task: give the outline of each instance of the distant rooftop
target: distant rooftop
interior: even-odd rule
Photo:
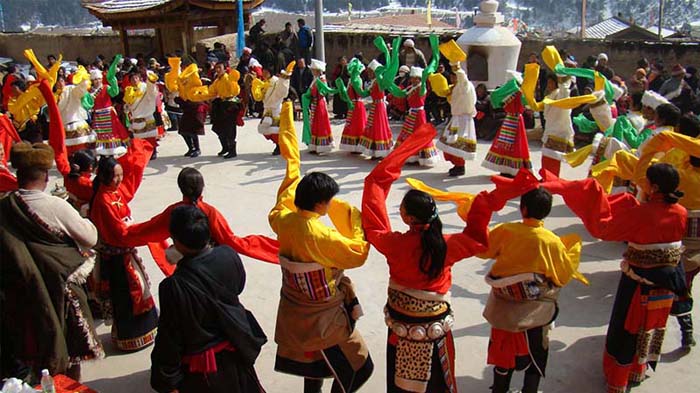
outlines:
[[[395,15],[364,18],[358,18],[347,21],[334,22],[323,27],[326,32],[346,33],[362,33],[387,34],[428,35],[431,33],[435,33],[439,35],[459,35],[464,31],[437,19],[432,19],[432,26],[428,26],[425,14],[405,14],[403,15]]]
[[[180,0],[81,0],[82,6],[92,12],[100,14],[111,14],[137,12],[147,11],[153,9],[163,6],[177,7],[186,1]],[[190,2],[194,3],[199,6],[215,9],[222,7],[230,7],[230,4],[236,4],[238,0],[191,0]],[[244,4],[253,3],[256,7],[264,1],[262,0],[243,0]]]
[[[637,34],[642,37],[647,37],[651,39],[658,37],[658,27],[653,27],[647,28],[618,17],[612,17],[587,27],[584,38],[593,39],[606,39],[615,38],[628,32]],[[663,38],[670,38],[678,32],[664,28],[662,28],[662,34]],[[578,34],[580,30],[580,26],[568,30],[569,33]]]

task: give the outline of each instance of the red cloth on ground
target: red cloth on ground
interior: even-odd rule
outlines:
[[[420,230],[414,228],[405,233],[393,232],[386,209],[386,200],[392,184],[401,174],[401,169],[405,161],[436,136],[435,128],[428,123],[420,127],[402,144],[385,158],[365,179],[362,208],[362,220],[367,240],[381,253],[387,258],[391,278],[400,284],[411,288],[442,293],[446,293],[451,285],[451,267],[458,261],[484,251],[488,248],[488,226],[493,208],[501,204],[494,201],[493,195],[483,192],[474,200],[467,219],[468,225],[461,233],[444,235],[447,246],[447,252],[443,273],[433,280],[420,270],[419,262],[422,251]]]
[[[236,236],[233,232],[224,216],[214,207],[200,199],[197,203],[198,208],[208,217],[212,238],[217,244],[229,246],[239,253],[255,259],[276,264],[279,264],[279,244],[277,240],[261,235],[251,235],[243,237]],[[169,206],[161,213],[144,222],[129,226],[129,235],[151,242],[162,242],[170,237],[169,228],[171,213],[176,207],[192,203],[188,200],[183,200]]]
[[[63,374],[53,375],[54,385],[57,393],[98,393],[98,392],[64,375]],[[37,385],[34,389],[41,389],[41,385]]]

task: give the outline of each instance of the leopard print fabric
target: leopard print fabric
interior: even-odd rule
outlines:
[[[676,266],[679,262],[684,250],[684,247],[679,247],[663,249],[639,250],[629,246],[623,255],[624,259],[628,261],[630,265],[643,268],[650,268],[664,266]]]
[[[396,361],[395,382],[397,386],[405,390],[417,392],[425,392],[429,380],[431,375],[432,359],[434,347],[434,343],[430,342],[426,343],[420,342],[416,342],[403,339],[399,339],[396,348]],[[416,387],[423,385],[423,390],[417,390]]]
[[[421,315],[429,316],[442,314],[448,310],[449,306],[445,301],[434,301],[419,299],[394,289],[390,288],[388,290],[388,305],[394,309],[412,315],[420,314]]]

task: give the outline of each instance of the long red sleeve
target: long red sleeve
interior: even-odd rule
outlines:
[[[124,171],[124,177],[120,187],[126,203],[132,200],[142,181],[145,168],[149,162],[155,146],[147,140],[134,138],[131,142],[127,154],[119,158],[118,160]]]
[[[278,264],[279,244],[276,240],[260,235],[251,235],[244,237],[239,237],[234,234],[227,221],[216,208],[200,200],[196,205],[208,216],[212,239],[218,244],[229,246],[239,253],[246,256],[263,261]],[[183,201],[171,205],[161,213],[142,223],[135,224],[129,227],[129,235],[151,242],[157,242],[165,240],[170,237],[169,230],[171,212],[177,207],[187,203]]]
[[[380,252],[386,255],[391,248],[396,247],[395,241],[398,234],[392,234],[391,224],[386,209],[386,200],[392,184],[400,177],[402,167],[407,159],[424,146],[436,135],[435,129],[430,124],[425,124],[417,129],[408,139],[379,163],[365,179],[362,203],[362,222],[367,240]]]
[[[677,204],[668,204],[659,200],[641,204],[630,194],[626,193],[621,194],[607,195],[601,185],[594,178],[576,181],[557,180],[544,182],[542,186],[554,193],[562,195],[566,204],[582,221],[586,228],[592,236],[609,241],[627,241],[640,244],[662,243],[678,241],[684,236],[687,213],[684,207]]]
[[[6,166],[12,146],[15,143],[21,141],[21,139],[18,134],[11,120],[4,114],[0,114],[0,142],[4,149],[4,155],[0,164]]]
[[[65,144],[65,132],[62,119],[54,96],[51,88],[47,80],[42,80],[39,84],[39,89],[47,105],[49,116],[49,145],[53,148],[55,155],[55,161],[59,172],[65,177],[70,172],[70,164],[68,158],[67,150]]]

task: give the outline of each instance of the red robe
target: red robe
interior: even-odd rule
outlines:
[[[671,308],[674,296],[685,290],[684,274],[680,270],[682,266],[670,267],[666,265],[631,270],[655,284],[642,284],[623,273],[619,283],[607,332],[603,366],[609,391],[625,391],[629,381],[641,382],[648,366],[655,368],[663,341],[663,333]],[[552,192],[562,195],[566,203],[576,215],[580,217],[590,234],[603,240],[625,241],[639,245],[680,242],[686,234],[687,210],[678,203],[672,204],[666,203],[660,195],[653,195],[649,202],[641,203],[629,193],[608,195],[595,179],[572,182],[561,180],[542,183]],[[640,339],[640,333],[655,336],[651,343]]]
[[[426,124],[420,127],[374,169],[365,180],[362,207],[362,220],[367,240],[381,253],[387,258],[391,279],[406,287],[445,294],[451,286],[451,268],[457,262],[488,249],[488,226],[493,208],[497,209],[505,204],[505,199],[499,201],[496,194],[483,192],[475,199],[468,216],[468,226],[460,233],[443,235],[448,247],[443,271],[439,277],[432,279],[420,270],[420,257],[422,253],[421,233],[419,228],[413,228],[404,233],[393,232],[386,209],[386,200],[393,182],[399,178],[404,162],[433,139],[436,133],[432,125]]]
[[[90,208],[90,218],[97,228],[102,242],[113,247],[128,248],[146,245],[150,246],[149,241],[138,234],[132,234],[127,221],[131,219],[131,211],[128,204],[133,198],[142,180],[144,171],[155,146],[147,140],[133,138],[127,154],[119,158],[119,162],[123,169],[124,173],[123,181],[116,190],[109,189],[103,185],[97,190]],[[153,255],[155,261],[166,276],[171,275],[174,270],[174,266],[170,265],[159,255]],[[163,245],[154,245],[156,248]]]
[[[64,176],[64,186],[69,193],[77,199],[78,205],[82,205],[91,201],[93,193],[93,183],[90,173],[81,173],[79,177]]]
[[[211,237],[218,245],[228,245],[239,253],[255,259],[277,264],[279,263],[279,244],[277,240],[259,235],[251,235],[244,237],[239,237],[234,234],[224,216],[214,207],[200,199],[195,205],[208,217],[211,233]],[[153,217],[148,221],[130,226],[129,231],[130,235],[147,240],[152,243],[161,242],[170,237],[169,229],[171,212],[178,206],[192,204],[191,200],[185,199],[167,207],[163,212]],[[151,248],[152,253],[161,252],[156,248]]]

